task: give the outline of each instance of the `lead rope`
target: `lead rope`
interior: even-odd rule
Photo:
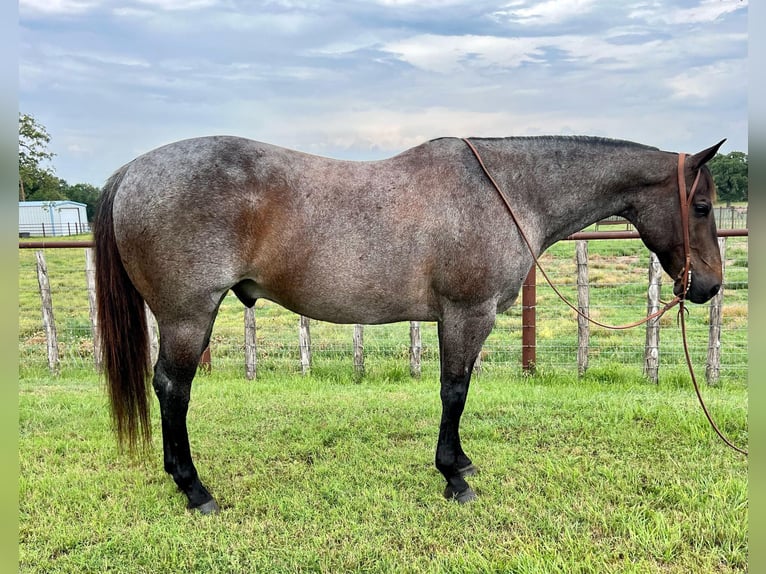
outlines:
[[[684,267],[681,274],[683,289],[681,296],[676,296],[661,309],[633,323],[615,326],[602,323],[592,318],[581,311],[561,294],[559,290],[550,279],[536,256],[529,240],[519,222],[512,208],[509,200],[487,168],[478,151],[468,138],[462,138],[473,153],[484,173],[498,193],[503,201],[520,235],[527,246],[536,266],[540,271],[548,284],[560,299],[580,316],[594,324],[607,329],[616,330],[623,330],[635,327],[661,316],[675,305],[679,305],[679,312],[682,334],[684,353],[697,398],[702,409],[709,423],[715,432],[726,445],[747,457],[748,452],[736,446],[724,436],[715,423],[707,408],[700,391],[693,368],[687,342],[684,312],[684,298],[689,287],[691,274],[691,256],[688,217],[688,208],[697,189],[701,171],[698,171],[687,199],[685,195],[686,186],[684,174],[684,165],[686,154],[680,153],[678,159],[678,174],[679,196],[683,229],[683,234],[685,257]]]

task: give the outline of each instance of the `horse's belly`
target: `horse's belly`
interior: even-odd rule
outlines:
[[[382,324],[403,321],[431,321],[439,318],[426,302],[420,301],[403,301],[401,297],[381,298],[374,301],[365,295],[360,295],[356,297],[349,293],[344,293],[342,297],[324,297],[320,295],[301,299],[287,298],[278,294],[267,293],[264,297],[277,303],[298,314],[317,320],[345,324]]]

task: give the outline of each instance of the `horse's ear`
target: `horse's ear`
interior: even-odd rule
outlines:
[[[697,170],[703,165],[709,161],[715,156],[719,149],[726,140],[725,138],[713,146],[712,146],[692,156],[687,160],[690,167],[693,171]]]

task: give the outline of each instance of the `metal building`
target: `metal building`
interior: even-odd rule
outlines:
[[[19,202],[19,237],[46,236],[65,236],[86,233],[90,231],[90,226],[88,222],[85,204],[68,200],[59,201],[35,201]]]

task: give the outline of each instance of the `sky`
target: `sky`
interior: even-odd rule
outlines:
[[[179,139],[216,134],[237,135],[326,156],[357,160],[386,158],[436,136],[594,135],[635,141],[671,151],[697,152],[727,137],[721,152],[748,151],[747,60],[748,0],[510,0],[498,2],[475,0],[19,0],[19,112],[33,115],[50,132],[54,172],[69,183],[89,183],[100,187],[115,169],[148,150]]]

